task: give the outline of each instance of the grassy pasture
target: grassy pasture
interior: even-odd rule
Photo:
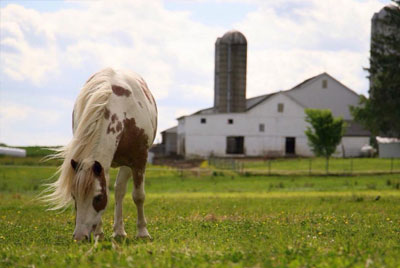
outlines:
[[[272,267],[400,267],[400,175],[367,175],[346,177],[330,176],[239,176],[229,172],[198,176],[178,173],[168,168],[150,167],[146,181],[147,199],[145,205],[149,231],[154,241],[135,240],[136,211],[129,194],[125,197],[124,206],[125,225],[129,237],[123,241],[112,240],[113,197],[103,218],[106,239],[98,243],[76,243],[71,239],[74,226],[74,214],[72,208],[62,212],[45,211],[44,207],[34,199],[42,188],[41,184],[55,172],[56,168],[51,166],[22,166],[0,165],[0,267],[130,267]],[[112,186],[117,170],[111,170]]]

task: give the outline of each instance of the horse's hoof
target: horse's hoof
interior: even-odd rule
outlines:
[[[136,236],[137,239],[145,239],[152,240],[152,238],[146,229],[145,230],[139,231],[137,235]]]
[[[127,235],[125,231],[123,232],[114,232],[112,236],[114,239],[124,239],[128,236]]]
[[[136,238],[136,239],[147,240],[148,240],[152,241],[153,239],[150,235],[146,236],[141,236],[137,235]]]

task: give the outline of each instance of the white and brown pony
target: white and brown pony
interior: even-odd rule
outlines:
[[[89,239],[92,232],[97,236],[103,236],[101,217],[109,201],[109,167],[120,167],[115,184],[115,204],[114,229],[113,236],[126,236],[122,215],[122,203],[126,190],[127,181],[133,176],[133,188],[132,197],[137,209],[137,224],[138,232],[137,237],[150,237],[146,227],[146,222],[143,205],[145,200],[144,179],[148,150],[155,138],[157,126],[157,110],[155,101],[144,80],[138,75],[132,72],[107,68],[93,75],[83,87],[75,103],[72,119],[73,135],[71,142],[58,153],[65,160],[59,170],[59,176],[58,180],[49,185],[48,192],[44,199],[50,202],[55,210],[65,207],[74,200],[76,211],[76,224],[73,236],[75,240]]]

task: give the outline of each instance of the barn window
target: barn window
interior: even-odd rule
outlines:
[[[201,118],[201,124],[206,124],[206,118]]]
[[[228,119],[228,124],[233,124],[233,119]]]
[[[279,113],[283,113],[284,109],[284,104],[282,103],[278,103],[277,109]]]
[[[322,80],[322,88],[327,88],[328,82],[327,80]]]
[[[231,136],[226,138],[226,153],[229,154],[244,154],[244,137],[242,136]]]
[[[263,124],[259,124],[259,132],[265,132],[265,125]]]

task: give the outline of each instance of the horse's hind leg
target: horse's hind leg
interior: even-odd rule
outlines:
[[[151,238],[146,227],[147,223],[144,213],[144,203],[145,199],[144,182],[144,169],[139,169],[141,170],[134,170],[133,174],[134,182],[134,188],[132,193],[132,197],[135,204],[136,204],[137,210],[137,224],[138,232],[137,237],[140,238]]]
[[[122,237],[126,237],[126,233],[124,227],[122,212],[122,207],[123,199],[125,195],[126,191],[127,182],[132,175],[131,170],[130,168],[126,167],[122,166],[124,167],[120,167],[115,184],[115,209],[114,218],[113,237],[121,236]]]

